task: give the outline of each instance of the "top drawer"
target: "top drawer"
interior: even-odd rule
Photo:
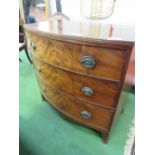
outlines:
[[[32,53],[33,54],[49,64],[62,68],[75,72],[82,74],[87,74],[87,75],[115,81],[120,81],[123,68],[125,61],[126,56],[126,52],[122,50],[106,48],[98,47],[94,47],[82,45],[79,45],[65,42],[53,40],[39,36],[27,34],[28,41],[28,45],[29,49]]]

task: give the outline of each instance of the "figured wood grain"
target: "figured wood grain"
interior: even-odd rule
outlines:
[[[116,105],[115,100],[119,87],[118,85],[110,82],[105,82],[101,80],[98,80],[87,77],[80,76],[80,75],[65,71],[51,66],[33,57],[33,60],[36,71],[39,77],[40,78],[48,84],[53,86],[58,89],[66,92],[74,96],[83,99],[81,100],[85,100],[94,104],[102,105],[106,107],[113,107],[113,109]],[[86,86],[91,88],[94,92],[92,96],[87,96],[81,91],[83,87],[87,87]]]
[[[88,127],[95,129],[101,133],[105,143],[108,140],[112,127],[122,108],[122,104],[118,103],[124,81],[132,48],[134,45],[134,30],[130,27],[114,25],[107,25],[101,24],[102,30],[97,37],[88,33],[87,32],[89,23],[84,24],[84,29],[80,28],[80,32],[78,31],[79,25],[76,25],[71,22],[66,22],[62,21],[61,34],[59,30],[59,25],[56,21],[50,20],[49,22],[32,24],[24,26],[27,38],[28,47],[33,59],[34,66],[36,70],[36,73],[42,93],[43,99],[45,99],[62,114],[67,118]],[[86,55],[92,56],[95,60],[96,64],[94,68],[88,69],[81,65],[80,58]],[[90,86],[95,92],[93,96],[90,97],[82,95],[80,90],[84,85]],[[80,111],[85,109],[90,112],[94,116],[89,120],[81,118]],[[114,28],[113,29],[109,37],[109,26]],[[31,48],[31,44],[33,42],[36,48]]]
[[[96,127],[108,131],[110,126],[109,127],[110,123],[113,112],[110,111],[103,108],[98,107],[90,104],[87,104],[78,100],[72,98],[63,93],[59,92],[52,88],[47,86],[46,84],[41,81],[40,82],[40,86],[43,94],[50,102],[54,107],[64,114],[69,116],[75,119],[79,120],[88,125]],[[91,114],[91,118],[89,119],[83,118],[81,114],[82,111],[86,111],[90,113]]]
[[[59,67],[68,69],[72,71],[84,73],[89,75],[93,75],[97,77],[101,77],[105,79],[117,81],[120,81],[122,72],[126,58],[127,51],[109,48],[94,47],[81,45],[74,44],[60,41],[50,40],[44,37],[40,37],[36,35],[30,35],[29,39],[28,40],[29,48],[32,41],[35,45],[35,50],[34,50],[30,48],[31,52],[36,56],[50,64],[52,64]],[[92,56],[95,60],[96,64],[95,67],[88,69],[83,66],[80,62],[80,61],[83,56]]]

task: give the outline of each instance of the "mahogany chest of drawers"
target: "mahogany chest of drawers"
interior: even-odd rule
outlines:
[[[133,37],[134,35],[134,29],[126,26],[108,25],[93,23],[85,23],[59,20],[51,20],[51,21],[26,25],[24,26],[27,39],[27,45],[32,58],[34,67],[43,99],[44,99],[56,109],[64,116],[69,119],[90,128],[93,128],[101,133],[105,142],[107,142],[112,126],[122,107],[122,103],[119,100],[131,52],[134,45]]]

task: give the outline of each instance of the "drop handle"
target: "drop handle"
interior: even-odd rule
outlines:
[[[46,90],[44,86],[42,86],[42,91],[46,93]]]
[[[81,90],[84,95],[88,96],[92,96],[94,93],[93,89],[89,87],[83,87]]]
[[[36,46],[34,42],[32,42],[30,43],[30,47],[32,50],[36,50]]]
[[[82,65],[86,68],[91,68],[95,67],[96,63],[94,58],[91,56],[83,56],[80,61]]]
[[[81,111],[81,116],[86,119],[90,119],[91,118],[91,114],[87,111]]]
[[[38,72],[41,72],[41,69],[39,65],[38,65],[35,67]]]

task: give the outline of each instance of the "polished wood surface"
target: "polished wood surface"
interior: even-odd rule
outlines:
[[[58,91],[50,87],[49,87],[42,82],[40,80],[40,86],[43,94],[50,102],[54,107],[62,113],[63,113],[73,118],[74,119],[79,120],[86,124],[91,126],[93,125],[104,130],[109,130],[110,121],[112,116],[113,112],[103,109],[105,108],[100,108],[96,106],[79,101],[70,97],[65,94]],[[81,113],[82,111],[86,111],[90,113],[91,115],[92,116],[88,119],[82,117]]]
[[[107,42],[109,42],[116,41],[116,45],[119,41],[121,43],[122,41],[127,42],[134,42],[134,26],[123,25],[105,24],[102,22],[85,22],[77,21],[62,19],[61,18],[61,22],[59,22],[60,20],[56,19],[52,19],[47,21],[33,24],[29,24],[25,25],[26,32],[27,31],[37,33],[41,35],[46,35],[47,37],[51,37],[57,39],[69,39],[69,38],[73,40],[75,39],[78,40],[87,40],[92,39],[96,42],[103,40],[104,40]]]
[[[115,99],[116,96],[119,89],[119,88],[118,84],[107,82],[101,80],[97,80],[92,78],[81,76],[80,75],[69,72],[67,72],[61,69],[56,68],[48,64],[41,61],[33,56],[33,60],[36,71],[39,77],[40,78],[49,85],[50,85],[55,88],[68,93],[82,100],[85,100],[89,102],[94,104],[101,105],[108,108],[113,108],[116,106]],[[85,95],[82,91],[82,88],[86,86],[89,87],[94,91],[93,95],[89,96]]]
[[[101,133],[104,141],[107,142],[113,125],[123,108],[123,104],[119,102],[121,98],[120,95],[122,90],[127,69],[132,49],[134,45],[134,27],[111,25],[106,25],[99,23],[101,30],[91,30],[92,24],[95,24],[94,28],[97,27],[98,23],[77,23],[70,21],[63,21],[59,22],[56,20],[51,20],[46,22],[25,25],[25,31],[27,39],[27,45],[32,57],[35,71],[42,94],[42,98],[45,99],[62,114],[67,118],[86,126],[95,129]],[[80,60],[84,57],[87,56],[92,60],[84,64]],[[87,68],[90,64],[94,67]],[[99,32],[97,33],[91,33],[93,32]]]
[[[60,68],[64,68],[72,71],[77,72],[83,73],[98,77],[101,77],[108,80],[119,81],[120,81],[122,72],[126,59],[127,51],[120,50],[109,48],[94,47],[74,44],[59,41],[51,40],[50,40],[44,37],[40,37],[36,35],[32,35],[30,39],[29,40],[29,48],[31,43],[31,42],[35,44],[36,49],[30,49],[33,54],[41,59],[46,62]],[[96,65],[92,68],[88,69],[81,64],[80,61],[83,56],[90,56],[94,58],[96,63]]]
[[[131,55],[128,67],[125,79],[125,84],[129,86],[135,86],[135,47],[133,47],[131,54]]]

